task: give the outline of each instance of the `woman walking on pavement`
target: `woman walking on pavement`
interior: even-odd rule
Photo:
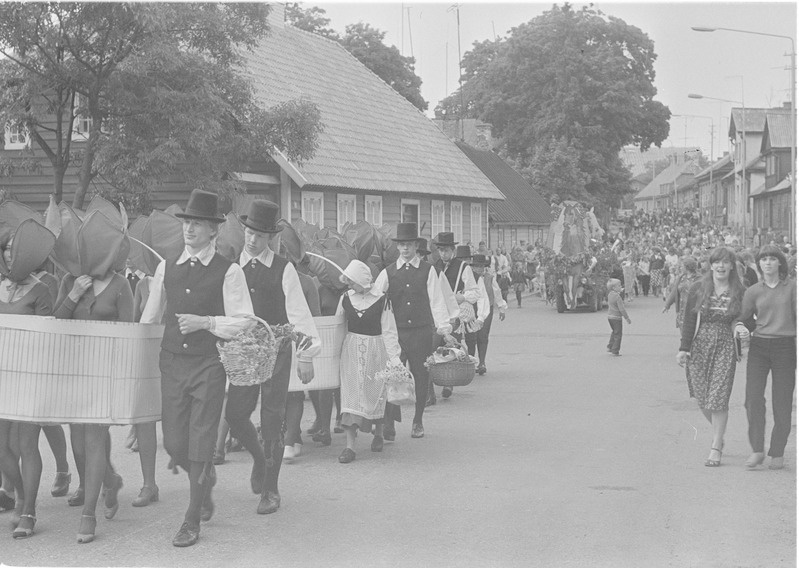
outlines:
[[[765,400],[764,395],[769,371],[772,376],[772,404],[774,424],[771,436],[769,454],[771,458],[769,469],[782,469],[784,465],[784,451],[792,424],[792,405],[796,376],[796,281],[788,276],[788,263],[782,252],[775,245],[765,245],[757,254],[757,266],[763,280],[750,286],[744,295],[742,311],[736,329],[740,337],[749,337],[749,331],[753,329],[747,364],[746,393],[745,404],[749,426],[748,435],[753,452],[746,462],[746,467],[755,468],[764,461],[765,412]],[[756,316],[756,326],[751,323]]]
[[[692,286],[689,292],[682,329],[681,345],[676,358],[679,365],[685,367],[690,396],[697,399],[701,411],[713,428],[713,437],[710,453],[704,464],[708,467],[720,466],[728,415],[729,403],[738,358],[732,324],[740,314],[744,288],[738,276],[735,265],[736,259],[734,251],[726,247],[718,247],[712,251],[709,260],[711,270]]]

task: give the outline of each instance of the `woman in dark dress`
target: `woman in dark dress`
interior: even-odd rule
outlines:
[[[36,423],[0,420],[0,470],[16,491],[16,503],[12,521],[14,539],[32,537],[36,520],[36,502],[42,471],[42,462],[38,447],[41,426]],[[35,234],[21,234],[17,237],[12,236],[2,248],[3,261],[0,265],[0,314],[48,316],[52,314],[52,300],[47,286],[31,275],[31,269],[43,262],[55,241],[54,236],[48,248]],[[30,269],[21,266],[26,262],[31,263]],[[18,453],[12,450],[18,447]]]
[[[117,495],[123,484],[121,476],[115,472],[110,460],[110,447],[109,424],[71,424],[70,429],[73,452],[80,479],[80,486],[70,499],[70,505],[84,505],[77,539],[80,544],[94,540],[96,524],[95,510],[102,485],[105,489],[105,519],[113,519],[119,506]],[[122,275],[109,271],[102,279],[94,279],[87,275],[77,277],[66,275],[61,283],[55,316],[64,319],[132,322],[134,318],[133,294],[127,281]]]

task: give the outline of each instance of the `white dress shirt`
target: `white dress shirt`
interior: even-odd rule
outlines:
[[[494,305],[500,312],[504,312],[507,308],[507,303],[502,297],[501,291],[496,280],[495,276],[484,274],[477,279],[478,286],[482,293],[480,302],[478,300],[478,319],[485,321],[492,307],[490,301],[486,288],[487,279],[491,279],[489,285],[492,287],[494,299]]]
[[[450,314],[444,294],[442,293],[441,284],[434,266],[430,265],[430,269],[427,280],[427,291],[432,315],[438,334],[443,335],[448,334],[452,332],[452,327],[449,322]],[[373,286],[375,293],[387,293],[389,285],[387,272],[384,268],[379,274],[376,279]],[[419,268],[421,259],[416,255],[409,263],[416,268]],[[396,263],[396,268],[400,269],[407,263],[400,257]]]
[[[295,331],[300,332],[312,338],[311,346],[297,353],[298,361],[308,362],[321,352],[321,341],[314,320],[302,289],[298,274],[294,266],[289,262],[284,269],[282,281],[282,288],[285,299],[285,308],[288,320],[294,327]],[[241,267],[253,261],[259,262],[270,269],[276,254],[268,247],[256,257],[251,256],[246,250],[241,251],[240,260]]]
[[[245,276],[240,266],[232,263],[225,275],[223,287],[224,316],[210,316],[211,326],[210,332],[221,339],[230,339],[238,333],[252,325],[252,321],[247,317],[254,315]],[[150,285],[150,294],[141,318],[141,323],[157,324],[161,323],[166,306],[166,297],[164,285],[165,261],[161,261],[156,270]],[[186,248],[178,259],[177,264],[182,264],[194,257],[204,266],[208,266],[215,253],[215,243],[213,240],[209,245],[196,254],[191,254]]]
[[[400,357],[401,349],[398,342],[398,334],[395,319],[392,310],[388,309],[383,309],[381,317],[381,334],[387,353],[390,362],[394,364],[401,364]],[[372,292],[374,287],[363,294],[350,290],[340,297],[336,315],[340,315],[345,313],[343,305],[344,296],[348,296],[353,307],[357,310],[363,311],[367,309],[381,298],[383,294],[376,296]]]

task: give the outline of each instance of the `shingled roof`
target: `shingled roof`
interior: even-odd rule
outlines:
[[[633,200],[650,199],[660,196],[660,185],[676,182],[680,176],[687,174],[694,176],[700,171],[699,166],[693,161],[673,163],[659,173],[652,181],[635,196]]]
[[[504,199],[503,195],[434,123],[336,42],[287,25],[273,25],[269,35],[254,51],[245,53],[246,65],[258,98],[267,107],[292,99],[307,99],[318,106],[324,128],[314,157],[300,164],[286,164],[279,155],[274,156],[300,187],[334,188],[369,191],[443,195],[454,197]]]
[[[790,148],[794,142],[792,132],[792,122],[790,113],[769,111],[766,114],[766,123],[761,148],[762,153],[767,147],[774,148]]]
[[[494,222],[534,224],[539,225],[550,225],[550,207],[544,198],[523,177],[498,155],[492,151],[480,150],[460,141],[455,141],[457,146],[506,197],[505,201],[489,201],[489,215]]]

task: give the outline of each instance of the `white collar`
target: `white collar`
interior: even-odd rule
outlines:
[[[198,259],[203,266],[208,266],[208,265],[216,253],[215,244],[216,244],[214,239],[207,246],[198,253],[193,255],[185,247],[184,250],[178,259],[177,264],[179,265],[184,263],[193,257]]]
[[[256,260],[267,267],[271,267],[275,253],[267,246],[259,255],[254,257],[245,250],[242,250],[239,261],[242,267],[251,261]]]
[[[415,268],[419,268],[421,260],[418,256],[414,256],[412,260],[408,262],[410,264]],[[400,256],[396,263],[396,268],[399,269],[403,267],[407,263]]]

